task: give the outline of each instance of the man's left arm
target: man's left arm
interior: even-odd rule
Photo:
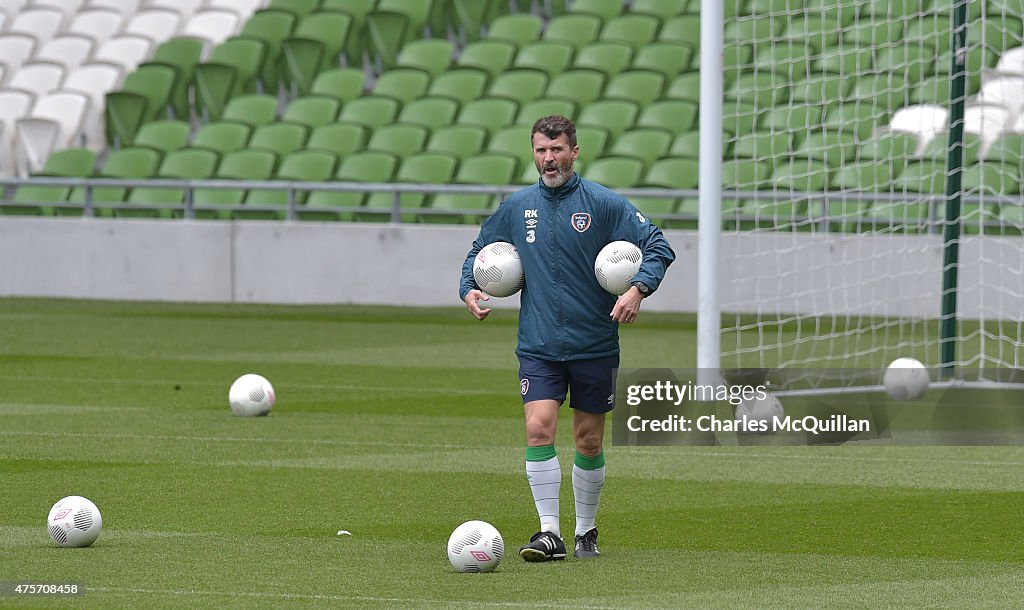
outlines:
[[[622,323],[633,323],[637,317],[642,300],[657,290],[666,273],[668,267],[675,259],[675,254],[661,230],[653,224],[630,203],[625,202],[623,213],[620,217],[615,239],[624,239],[638,245],[641,250],[643,257],[639,271],[631,278],[632,287],[618,299],[611,313],[612,320]]]

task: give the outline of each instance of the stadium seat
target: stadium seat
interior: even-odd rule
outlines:
[[[296,17],[300,19],[316,11],[321,4],[321,0],[270,0],[265,8],[292,12]]]
[[[788,89],[789,79],[783,75],[766,72],[751,72],[740,75],[726,91],[725,95],[727,100],[731,100],[755,104],[759,107],[774,107],[782,105],[788,100]]]
[[[414,123],[422,125],[431,130],[435,130],[453,123],[459,109],[459,102],[447,97],[435,97],[429,96],[407,103],[402,109],[398,116],[398,120],[404,123]]]
[[[482,71],[487,74],[488,78],[493,78],[508,69],[516,55],[516,49],[514,45],[508,42],[500,40],[485,39],[467,45],[462,51],[457,62],[458,68],[474,68]]]
[[[1010,116],[1018,116],[1024,109],[1024,79],[1020,76],[989,79],[983,84],[974,101],[980,104],[1002,106],[1006,108]]]
[[[594,15],[603,21],[607,21],[621,15],[623,11],[623,3],[617,0],[575,0],[568,8],[568,14],[582,13]]]
[[[487,73],[479,69],[471,68],[455,68],[441,75],[433,80],[428,90],[428,95],[435,96],[449,97],[460,104],[464,104],[479,98],[483,95],[488,79]]]
[[[658,128],[634,128],[618,136],[607,152],[608,155],[638,159],[642,162],[644,172],[656,160],[667,155],[673,139],[673,135],[669,131]],[[587,161],[587,168],[592,167],[594,163]]]
[[[775,19],[770,16],[753,16],[755,17],[733,20],[726,20],[723,41],[727,44],[731,42],[737,42],[741,44],[766,44],[771,40],[778,37],[785,25],[784,20]]]
[[[916,48],[926,45],[936,51],[939,56],[950,52],[952,36],[952,23],[949,17],[938,15],[930,15],[925,19],[914,19],[907,23],[904,39],[907,45]],[[973,3],[979,6],[982,3]]]
[[[491,22],[488,28],[487,38],[494,40],[508,40],[520,48],[539,40],[543,25],[541,18],[532,14],[511,14],[498,17]]]
[[[86,94],[80,92],[67,90],[57,90],[39,97],[27,115],[16,121],[17,154],[16,163],[20,175],[25,176],[42,170],[48,156],[54,151],[77,146],[81,144],[80,140],[85,119],[88,115],[90,100]]]
[[[1005,107],[999,106],[977,105],[969,105],[964,109],[963,126],[964,134],[975,134],[981,137],[982,143],[982,150],[987,150],[990,146],[1001,134],[1005,132],[1008,125],[1012,127],[1011,116]]]
[[[894,113],[888,124],[888,128],[893,131],[908,133],[917,136],[918,145],[914,152],[915,155],[921,154],[928,142],[940,131],[944,130],[947,126],[948,111],[944,107],[937,105],[919,105],[904,107]]]
[[[766,163],[770,165],[787,159],[791,154],[792,138],[790,133],[783,131],[760,131],[752,133],[738,136],[732,146],[732,157],[738,159],[749,159]]]
[[[15,160],[14,149],[16,129],[15,122],[29,112],[36,99],[35,95],[26,91],[0,89],[0,177],[9,177],[15,174]]]
[[[769,181],[774,190],[793,191],[794,195],[790,198],[779,200],[763,200],[757,204],[755,213],[759,218],[755,225],[785,230],[818,230],[824,213],[823,204],[820,200],[809,200],[800,194],[825,191],[828,187],[828,168],[823,162],[811,160],[795,160],[777,164]]]
[[[431,78],[435,78],[447,70],[450,66],[454,50],[452,43],[446,39],[426,39],[414,40],[403,46],[396,59],[396,67],[413,68],[425,71]]]
[[[573,102],[582,108],[594,101],[600,96],[605,84],[605,76],[601,73],[593,70],[573,69],[556,76],[550,81],[545,96],[565,99]]]
[[[165,154],[187,147],[192,126],[187,122],[176,120],[159,120],[144,124],[136,135],[134,145],[152,148]]]
[[[453,179],[458,162],[453,156],[436,153],[419,153],[408,157],[402,161],[395,176],[395,183],[448,184]],[[362,208],[353,214],[356,220],[387,221],[391,216],[394,196],[390,193],[371,193]],[[429,204],[432,197],[424,193],[406,192],[399,195],[399,208],[404,212],[401,216],[403,222],[414,221],[418,215],[413,212]]]
[[[981,158],[986,163],[992,162],[1004,165],[1017,165],[1019,168],[1024,169],[1024,134],[1020,133],[1003,133],[996,138],[988,149],[984,153]]]
[[[410,155],[424,150],[429,133],[428,129],[421,125],[415,124],[407,124],[399,122],[377,128],[372,133],[366,148],[368,150],[391,153],[399,159],[403,160]]]
[[[454,180],[454,184],[505,185],[512,184],[518,165],[517,159],[509,155],[498,153],[491,153],[469,157],[461,164]],[[454,214],[422,214],[418,220],[427,223],[465,223],[474,224],[480,221],[481,215],[457,213],[473,210],[487,210],[495,208],[502,198],[498,196],[486,194],[441,193],[434,196],[427,210],[452,210]]]
[[[859,233],[869,228],[866,218],[873,206],[872,200],[861,194],[882,192],[887,189],[892,177],[889,163],[880,163],[872,161],[859,161],[839,168],[830,181],[830,188],[834,191],[843,191],[842,195],[830,198],[827,204],[827,214],[830,219],[830,230],[835,231],[853,233]]]
[[[324,70],[340,66],[339,59],[347,44],[348,37],[353,35],[351,30],[353,19],[349,14],[330,12],[317,12],[301,18],[291,36],[285,39],[282,44],[282,52],[285,74],[292,86],[293,93],[304,94],[308,92],[316,76]]]
[[[276,92],[284,80],[281,71],[282,52],[284,40],[291,35],[298,20],[294,13],[281,10],[266,9],[258,11],[246,20],[239,34],[240,38],[249,38],[262,41],[266,46],[266,54],[260,74],[260,79],[263,84],[263,91]]]
[[[790,19],[781,35],[782,42],[809,46],[812,52],[804,54],[808,56],[821,53],[824,49],[838,47],[843,26],[838,22],[838,13],[809,13],[804,15],[798,15]]]
[[[1003,52],[999,57],[994,69],[994,73],[998,76],[1024,76],[1024,47],[1017,47]]]
[[[45,61],[57,63],[63,66],[66,71],[71,71],[79,67],[91,55],[96,41],[91,36],[65,33],[56,36],[38,47],[32,61]]]
[[[600,33],[602,25],[601,19],[593,15],[585,14],[568,14],[550,19],[544,32],[543,39],[547,41],[561,41],[567,43],[577,50],[595,41]]]
[[[921,160],[929,160],[946,163],[950,149],[948,132],[939,132],[927,142],[920,154]],[[965,167],[972,166],[978,162],[982,143],[982,138],[978,134],[966,133],[963,136],[963,144],[960,148],[961,154],[961,165]]]
[[[104,104],[106,94],[120,86],[123,79],[123,69],[119,65],[99,62],[84,64],[77,69],[65,75],[61,85],[63,89],[79,91],[89,96],[90,103],[87,115],[84,121],[83,132],[86,147],[98,152],[105,148],[107,144],[104,122]]]
[[[512,100],[500,98],[484,98],[466,103],[459,112],[456,123],[462,125],[473,125],[483,128],[491,134],[502,128],[513,124],[519,109],[519,104]]]
[[[605,156],[590,163],[584,168],[583,177],[612,189],[635,187],[639,182],[645,170],[641,160],[629,157],[623,157]]]
[[[666,79],[662,73],[642,70],[630,70],[610,78],[604,90],[602,97],[607,100],[623,100],[635,102],[641,109],[661,98]]]
[[[667,82],[689,68],[693,53],[693,49],[687,45],[676,43],[661,42],[646,45],[638,50],[630,66],[632,70],[653,72],[660,73]]]
[[[162,156],[157,150],[146,148],[124,148],[111,151],[96,176],[103,178],[138,179],[151,177],[157,172]],[[93,202],[100,205],[121,203],[125,200],[130,189],[126,187],[105,186],[91,188],[91,194]],[[86,200],[86,187],[73,187],[68,201],[84,204]],[[82,210],[57,210],[58,214],[80,215]],[[111,215],[110,210],[100,207],[97,211],[97,215]]]
[[[253,132],[248,144],[249,148],[262,148],[270,150],[282,158],[304,147],[309,135],[310,128],[302,124],[279,122],[273,122],[257,127]]]
[[[321,72],[314,80],[310,89],[310,94],[315,95],[334,97],[345,105],[363,94],[365,75],[363,70],[355,68],[336,68]]]
[[[156,46],[149,38],[140,36],[120,34],[100,44],[90,61],[99,62],[111,63],[121,66],[126,75],[134,70],[149,55],[152,48]]]
[[[670,158],[657,161],[648,168],[638,186],[644,187],[683,190],[696,188],[698,179],[698,164],[695,160]],[[636,197],[630,199],[644,215],[656,216],[680,212],[692,215],[694,219],[686,220],[667,219],[655,221],[661,228],[679,228],[696,229],[697,206],[695,201],[687,206],[687,210],[679,210],[680,199],[672,197]]]
[[[854,75],[867,73],[871,69],[873,58],[871,46],[852,45],[848,46],[842,43],[838,46],[824,49],[821,54],[814,57],[811,64],[811,74],[820,74],[829,73],[847,77]]]
[[[240,26],[241,18],[235,11],[227,10],[206,9],[198,11],[183,26],[180,31],[181,36],[197,38],[205,41],[210,47],[221,44],[231,37],[235,35]]]
[[[216,10],[231,11],[237,13],[243,20],[251,18],[262,6],[266,4],[266,0],[205,0],[202,5],[203,8]],[[354,0],[345,0],[350,4],[354,4]]]
[[[646,45],[654,41],[661,22],[654,16],[639,14],[630,14],[613,18],[605,23],[599,35],[597,40],[625,42],[636,52]]]
[[[448,154],[455,157],[460,163],[482,151],[489,135],[487,130],[473,125],[452,125],[436,129],[431,135],[425,151]]]
[[[224,120],[226,121],[206,123],[197,130],[192,138],[191,147],[205,148],[216,152],[224,156],[245,148],[253,130],[253,126],[238,122]]]
[[[105,115],[108,141],[118,146],[131,145],[138,130],[144,123],[165,116],[176,77],[176,71],[168,66],[153,64],[140,67],[126,76],[120,89],[107,93],[105,97],[106,103]]]
[[[964,194],[976,195],[1015,196],[1020,195],[1020,177],[1019,162],[1006,165],[991,162],[967,167],[962,171],[961,186]],[[1002,229],[998,225],[1001,207],[1018,207],[1011,204],[1002,205],[991,201],[984,201],[980,203],[970,202],[963,202],[961,210],[961,225],[965,233],[970,234],[984,233],[989,234],[1002,234]]]
[[[44,44],[60,32],[65,18],[62,12],[54,8],[40,7],[41,8],[26,7],[13,16],[7,24],[7,32],[32,36],[36,40],[38,45]]]
[[[177,35],[182,28],[183,21],[180,14],[175,11],[164,9],[142,9],[130,15],[124,24],[121,35],[139,36],[148,39],[156,46]],[[195,32],[183,31],[183,35],[194,36]]]
[[[397,68],[383,72],[377,79],[373,89],[373,95],[390,97],[404,104],[424,96],[430,82],[430,74],[415,68]]]
[[[526,104],[521,107],[516,119],[516,124],[531,127],[539,118],[550,115],[559,114],[571,119],[577,115],[577,105],[570,100],[560,99],[546,99],[542,98]]]
[[[634,0],[630,8],[630,14],[647,14],[652,15],[658,18],[663,22],[685,13],[690,0]]]
[[[815,74],[795,80],[790,87],[790,98],[791,102],[820,107],[824,103],[831,101],[846,99],[847,94],[851,86],[851,79],[837,74],[826,73],[822,74]],[[819,109],[819,120],[821,114]]]
[[[115,217],[172,217],[175,213],[175,209],[167,206],[174,204],[180,204],[185,201],[186,189],[182,187],[167,187],[141,186],[132,189],[126,202],[135,205],[131,207],[114,208],[113,213]],[[214,174],[220,159],[218,154],[210,150],[189,148],[171,153],[164,158],[155,178],[171,178],[187,180],[195,180],[211,178]]]
[[[66,73],[64,66],[51,62],[31,61],[24,64],[8,79],[7,88],[28,91],[39,97],[48,94],[57,88],[63,79]]]
[[[93,174],[97,157],[95,152],[82,148],[70,148],[54,152],[48,157],[44,166],[36,175],[54,177],[87,178]],[[62,203],[68,200],[71,190],[69,186],[29,184],[23,184],[16,189],[12,201],[21,204],[45,204]],[[21,205],[14,207],[3,206],[0,210],[2,214],[33,215],[53,215],[55,211],[52,205]]]
[[[698,72],[688,72],[679,75],[667,83],[665,90],[663,94],[663,99],[670,100],[685,101],[699,104],[700,100],[699,89],[699,82],[700,78]]]
[[[752,225],[749,218],[753,217],[755,221],[760,219],[758,204],[758,200],[739,198],[734,194],[727,191],[754,191],[764,189],[768,184],[768,179],[772,172],[771,165],[765,162],[755,161],[747,159],[724,160],[721,167],[722,185],[724,191],[722,201],[722,215],[723,223],[727,226],[738,226],[743,227]]]
[[[426,37],[425,27],[430,24],[434,3],[442,0],[378,0],[374,12],[390,12],[404,15],[408,21],[404,43],[416,38]],[[443,37],[446,32],[438,32],[428,37]]]
[[[213,178],[222,179],[255,181],[268,180],[273,176],[277,161],[277,156],[269,150],[253,149],[244,149],[226,154],[222,159]],[[193,204],[198,207],[213,206],[224,206],[224,209],[195,209],[195,218],[231,219],[231,211],[227,206],[237,206],[243,203],[249,191],[238,188],[198,188],[193,191]]]
[[[978,46],[983,45],[997,54],[1001,54],[1008,49],[1021,46],[1022,42],[1022,29],[1024,25],[1020,16],[1005,16],[996,12],[989,12],[984,20],[973,22],[967,29],[967,42],[969,46]]]
[[[615,139],[634,124],[639,113],[639,106],[634,102],[622,100],[602,100],[588,105],[582,109],[576,122],[579,127],[599,127],[607,130],[611,139]]]
[[[536,41],[528,44],[520,48],[513,63],[514,68],[525,68],[542,71],[550,78],[568,69],[572,60],[574,51],[573,47],[565,43],[554,41]]]
[[[807,46],[805,41],[804,43],[778,43],[761,48],[754,58],[753,70],[760,71],[782,76],[787,81],[796,81],[810,76],[809,68],[811,59],[807,51]]]
[[[844,133],[817,132],[809,134],[795,150],[793,154],[793,159],[822,161],[829,171],[833,171],[855,160],[857,146],[856,139],[852,134]]]
[[[232,98],[225,107],[222,118],[223,121],[232,121],[244,124],[254,128],[274,121],[277,115],[278,101],[277,97],[265,94],[250,94]]]
[[[88,0],[82,8],[100,8],[114,10],[126,17],[139,9],[140,0]]]
[[[282,121],[288,121],[304,125],[312,129],[335,121],[339,112],[341,104],[338,100],[332,97],[311,95],[293,100],[287,105],[282,116]]]
[[[394,121],[398,113],[399,103],[395,100],[390,98],[368,95],[356,99],[343,106],[338,119],[342,121],[358,123],[365,125],[371,129],[375,129]]]
[[[918,143],[918,138],[915,134],[893,131],[882,131],[861,144],[858,150],[858,161],[900,163],[899,169],[902,169],[902,164],[916,154]]]
[[[875,69],[888,75],[898,76],[905,83],[916,83],[933,74],[936,54],[932,48],[924,45],[912,46],[904,44],[895,47],[880,49],[876,54],[874,65]],[[894,87],[901,86],[897,83],[893,83]]]
[[[875,128],[884,122],[887,115],[866,105],[858,104],[842,104],[827,109],[823,118],[822,125],[830,130],[854,134],[857,139],[862,141],[867,139]]]
[[[515,102],[520,105],[530,102],[542,96],[548,84],[548,77],[545,72],[529,69],[515,69],[504,72],[493,79],[487,90],[488,97],[497,98],[506,98]]]
[[[777,107],[769,110],[759,117],[756,127],[758,131],[783,132],[791,134],[794,146],[799,146],[809,134],[822,132],[820,128],[823,109],[819,106],[814,105],[792,104]]]
[[[479,40],[484,34],[484,26],[491,16],[492,2],[489,0],[485,1],[475,0],[452,0],[450,6],[452,27],[459,40],[466,44]],[[440,35],[435,32],[435,36]]]
[[[334,177],[335,181],[363,183],[385,183],[391,181],[399,160],[389,153],[362,151],[343,158]],[[300,212],[300,216],[307,219],[346,220],[353,220],[353,210],[345,208],[357,208],[363,205],[368,195],[361,191],[313,191],[306,202],[306,208]]]
[[[8,72],[5,78],[12,74],[26,62],[30,60],[34,52],[37,45],[37,41],[34,37],[27,34],[23,34],[4,32],[0,31],[0,57]]]
[[[501,129],[492,135],[487,145],[487,153],[498,153],[514,157],[518,160],[518,169],[520,173],[526,169],[535,167],[530,139],[531,125],[522,125]]]
[[[176,72],[176,77],[170,101],[175,117],[184,120],[191,120],[192,114],[192,106],[189,92],[193,81],[194,68],[199,64],[204,48],[204,42],[195,38],[176,37],[168,40],[157,47],[152,56],[144,65],[153,64],[162,64],[174,68]]]
[[[398,54],[407,40],[407,34],[410,30],[410,24],[407,16],[396,12],[375,10],[366,15],[366,33],[371,57],[377,73],[396,67]]]
[[[369,136],[369,129],[364,125],[340,122],[335,122],[314,128],[306,144],[306,149],[317,149],[330,151],[342,159],[350,155],[365,149]]]
[[[661,42],[666,42],[687,44],[694,49],[699,48],[700,42],[700,20],[699,16],[693,15],[685,15],[672,18],[664,22],[658,36],[657,40]]]
[[[273,179],[300,182],[323,182],[329,180],[336,171],[338,159],[332,152],[320,150],[306,150],[295,152],[283,158]],[[279,207],[284,208],[289,205],[289,191],[284,189],[251,189],[246,197],[244,208],[236,209],[232,214],[234,218],[279,220],[286,218],[287,210],[259,210],[246,208],[261,206]],[[293,193],[296,205],[303,205],[308,199],[310,191],[297,190]]]
[[[187,21],[198,9],[204,5],[205,0],[145,0],[144,6],[147,9],[157,8],[175,11],[180,15],[183,21]]]
[[[193,71],[195,104],[197,110],[205,121],[221,119],[228,100],[239,95],[257,92],[256,82],[259,76],[267,51],[267,45],[263,41],[246,38],[232,38],[215,47],[206,60],[195,66]]]
[[[628,44],[618,41],[604,41],[589,44],[583,47],[576,53],[572,63],[573,69],[586,69],[599,72],[609,77],[615,76],[629,67],[633,57],[633,50]],[[571,52],[571,48],[559,43],[545,43],[551,45],[559,45],[564,46]]]

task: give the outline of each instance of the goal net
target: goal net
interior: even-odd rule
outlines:
[[[725,0],[723,71],[722,233],[718,245],[722,367],[879,369],[897,357],[911,356],[953,378],[1006,381],[1024,357],[1024,216],[1020,187],[1024,139],[1024,56],[1020,1],[987,0]]]

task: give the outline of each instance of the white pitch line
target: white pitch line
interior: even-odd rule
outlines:
[[[356,595],[283,593],[248,591],[219,591],[175,589],[122,588],[117,587],[88,587],[86,592],[93,591],[116,593],[134,593],[160,595],[237,597],[267,598],[297,600],[339,601],[409,604],[435,604],[449,606],[525,607],[532,608],[537,606],[537,602],[503,602],[468,600],[447,600],[416,598],[382,597]],[[600,606],[580,604],[573,602],[573,607],[589,610],[614,610],[618,606]]]

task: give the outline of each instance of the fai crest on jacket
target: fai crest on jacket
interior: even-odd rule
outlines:
[[[591,215],[588,213],[574,213],[571,217],[571,224],[576,231],[580,233],[584,232],[591,226]]]

